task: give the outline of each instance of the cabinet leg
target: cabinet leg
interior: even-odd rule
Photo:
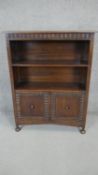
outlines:
[[[18,132],[22,129],[19,125],[16,125],[15,131]]]
[[[80,130],[81,135],[82,134],[85,134],[86,132],[85,128],[83,126]]]

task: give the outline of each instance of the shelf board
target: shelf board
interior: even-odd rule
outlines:
[[[85,90],[84,85],[83,85],[80,83],[55,83],[51,82],[45,83],[47,82],[43,83],[45,82],[38,83],[40,82],[21,82],[17,84],[15,88],[16,91],[57,91],[55,90],[59,91],[57,90],[62,91],[81,91]]]
[[[15,62],[11,65],[14,67],[88,67],[89,66],[86,62],[82,61],[84,62],[72,61],[59,61],[61,60],[57,61],[45,61],[47,60],[42,61],[42,60],[37,61],[33,61],[27,60],[29,61],[21,61]]]

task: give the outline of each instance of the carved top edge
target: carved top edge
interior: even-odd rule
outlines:
[[[34,95],[32,94],[37,95],[43,95],[43,94],[47,96],[48,95],[53,95],[58,94],[59,95],[60,94],[65,95],[63,94],[71,96],[69,95],[77,95],[75,94],[80,95],[86,95],[86,92],[85,91],[75,92],[76,91],[69,92],[71,91],[67,92],[69,91],[58,92],[60,91],[56,92],[50,92],[52,93],[48,92],[44,91],[45,92],[42,91],[38,92],[36,91],[32,92],[34,91],[30,92],[25,92],[21,91],[23,92],[16,92],[16,97],[23,94],[24,96],[24,94],[27,95]]]
[[[94,33],[92,32],[93,33],[89,32],[88,33],[86,32],[49,32],[51,33],[47,32],[36,32],[32,33],[7,33],[7,35],[6,35],[8,40],[33,40],[31,39],[36,40],[89,40],[93,39],[93,37]]]

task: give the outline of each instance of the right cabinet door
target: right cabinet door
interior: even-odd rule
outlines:
[[[59,121],[63,121],[61,122],[68,120],[78,120],[82,119],[82,115],[81,117],[83,110],[83,99],[81,94],[77,93],[73,94],[75,93],[70,94],[72,93],[56,93],[58,94],[53,94],[52,99],[52,120],[55,120],[59,122]]]

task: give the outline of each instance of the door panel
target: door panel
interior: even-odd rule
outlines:
[[[21,117],[28,118],[26,117],[39,118],[48,118],[49,114],[49,103],[47,103],[48,99],[48,95],[45,93],[19,93],[17,94],[16,95],[17,112],[17,117]]]
[[[81,116],[81,110],[83,110],[81,100],[81,96],[82,98],[81,94],[77,93],[57,93],[53,94],[53,95],[51,99],[52,103],[51,108],[51,119],[54,120],[59,121],[74,120],[80,120]]]

